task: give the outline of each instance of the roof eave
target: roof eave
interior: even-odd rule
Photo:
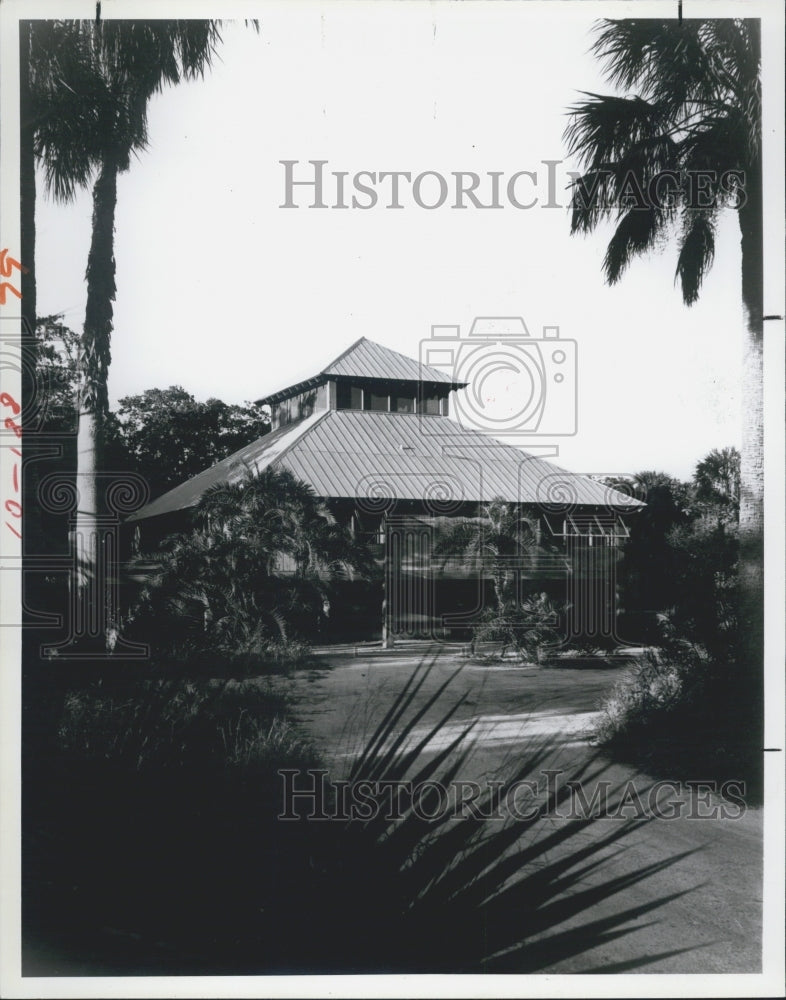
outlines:
[[[310,388],[315,388],[327,382],[329,377],[321,373],[308,379],[261,398],[255,401],[255,405],[266,405],[275,403],[304,391]]]
[[[445,387],[450,391],[454,391],[468,387],[469,382],[450,382],[427,379],[380,378],[371,376],[332,374],[322,374],[318,375],[256,400],[254,405],[271,405],[298,394],[311,388],[315,388],[329,381],[363,383],[386,383],[395,382],[403,384],[436,386]]]

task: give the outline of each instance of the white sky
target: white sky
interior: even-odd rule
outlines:
[[[731,212],[718,233],[716,260],[697,305],[686,309],[674,280],[675,246],[635,263],[618,286],[606,288],[599,269],[609,233],[570,238],[567,209],[423,211],[405,197],[405,210],[283,210],[283,159],[327,159],[327,170],[362,170],[546,172],[541,160],[564,158],[565,111],[582,90],[608,90],[589,51],[591,17],[569,5],[383,3],[296,3],[263,5],[259,35],[238,25],[227,25],[219,60],[206,80],[168,90],[150,107],[150,147],[120,180],[116,224],[117,292],[110,399],[178,383],[197,396],[243,403],[313,373],[362,334],[415,358],[432,324],[469,324],[476,315],[521,315],[536,336],[544,325],[559,325],[562,337],[576,339],[579,353],[579,433],[561,441],[559,463],[578,472],[630,472],[654,467],[685,478],[708,449],[739,443],[739,363],[743,346],[737,215]],[[70,327],[81,329],[85,298],[84,272],[89,242],[91,205],[87,194],[66,208],[39,197],[37,262],[39,314],[62,311]],[[560,189],[568,179],[569,162],[559,169]],[[545,199],[545,176],[535,192]]]

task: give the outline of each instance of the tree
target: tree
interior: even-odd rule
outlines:
[[[647,503],[633,520],[621,567],[621,594],[626,611],[635,616],[644,612],[651,621],[638,623],[646,632],[630,637],[660,642],[662,629],[653,627],[657,616],[668,615],[670,625],[715,655],[730,658],[736,649],[739,607],[734,585],[738,558],[739,454],[734,448],[713,449],[698,463],[691,482],[682,482],[662,472],[647,471],[636,474],[633,480],[637,497]]]
[[[120,398],[117,420],[113,425],[107,446],[125,461],[131,469],[147,478],[153,498],[206,469],[269,431],[270,425],[265,410],[256,404],[248,403],[244,406],[230,405],[214,397],[201,403],[180,386],[171,386],[167,389],[148,389],[141,394]]]
[[[136,615],[142,629],[152,614],[161,616],[143,638],[188,634],[197,647],[247,655],[267,643],[313,632],[330,612],[330,583],[347,573],[371,573],[373,564],[369,551],[341,525],[309,486],[288,471],[268,468],[258,473],[250,468],[240,482],[216,486],[204,494],[194,509],[192,530],[165,540],[156,558],[160,568],[147,587]]]
[[[602,264],[607,283],[617,283],[634,256],[645,253],[672,234],[679,247],[676,270],[686,305],[694,303],[714,256],[714,232],[719,213],[727,207],[737,211],[741,234],[743,303],[746,323],[743,368],[743,429],[740,480],[740,583],[751,665],[761,662],[763,599],[763,279],[760,48],[760,23],[753,19],[663,21],[653,20],[601,21],[593,51],[605,65],[610,83],[626,92],[625,96],[589,94],[571,110],[565,137],[585,172],[573,184],[571,233],[589,233],[604,219],[616,225]]]
[[[99,508],[96,472],[101,428],[108,411],[107,382],[115,291],[114,226],[118,175],[130,167],[132,157],[147,147],[147,109],[151,97],[165,86],[204,75],[221,38],[217,21],[101,21],[91,22],[51,22],[51,48],[64,56],[53,60],[56,69],[42,74],[37,97],[48,113],[35,122],[34,140],[36,153],[44,162],[48,187],[59,198],[71,197],[76,187],[94,177],[92,235],[86,270],[87,296],[80,365],[81,376],[77,451],[79,499],[75,538],[78,553],[74,585],[82,592],[96,576],[99,547],[95,543]],[[84,600],[100,600],[100,595],[89,595]],[[31,72],[40,65],[31,60]]]
[[[457,519],[440,534],[435,545],[435,553],[442,556],[459,555],[467,566],[482,575],[490,565],[497,609],[502,614],[516,599],[515,584],[522,559],[536,548],[537,526],[533,520],[524,516],[516,506],[498,498],[482,506],[477,517]]]
[[[740,455],[736,448],[725,448],[720,450],[714,449],[698,463],[693,477],[696,499],[716,509],[718,514],[738,520],[740,499]]]
[[[41,425],[44,432],[50,430],[60,433],[67,433],[75,428],[76,420],[76,390],[79,378],[80,336],[64,324],[62,313],[38,318],[36,327],[37,359],[36,378],[43,395],[42,401]]]
[[[436,556],[442,555],[446,561],[452,556],[457,556],[482,579],[490,569],[496,606],[484,608],[473,632],[472,650],[477,641],[499,642],[502,658],[511,645],[520,654],[539,662],[541,645],[558,642],[558,608],[544,593],[523,595],[521,585],[522,571],[527,565],[536,567],[541,546],[537,518],[526,516],[518,506],[498,498],[481,506],[478,517],[451,519],[438,534],[434,550]]]
[[[26,362],[22,370],[23,432],[46,433],[37,421],[41,391],[46,392],[51,388],[47,383],[36,385],[32,376],[38,373],[39,332],[35,254],[36,160],[43,166],[48,190],[59,200],[70,201],[78,188],[89,183],[92,148],[93,122],[91,87],[86,75],[83,39],[77,22],[23,20],[19,22],[20,40],[20,204],[22,276],[22,346]],[[34,453],[23,469],[24,514],[23,525],[25,553],[48,552],[46,534],[38,491],[41,478],[40,463]],[[28,593],[35,574],[26,574],[23,583],[29,608],[35,606]]]

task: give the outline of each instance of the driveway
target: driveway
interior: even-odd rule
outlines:
[[[460,668],[437,704],[418,723],[421,734],[463,695],[465,699],[431,750],[436,751],[473,721],[474,751],[460,778],[481,781],[506,775],[531,747],[549,741],[548,759],[540,768],[560,769],[566,780],[595,754],[585,738],[602,698],[631,665],[547,668],[473,664],[462,659],[460,648],[410,643],[389,652],[365,647],[318,650],[316,667],[296,673],[293,684],[296,714],[325,757],[333,780],[343,777],[356,752],[361,748],[416,668],[425,658],[434,662],[417,700],[420,705]],[[613,916],[622,908],[645,906],[671,894],[674,898],[632,924],[630,934],[612,938],[582,956],[554,961],[549,973],[632,971],[671,973],[753,973],[761,970],[762,810],[731,807],[716,795],[683,787],[669,792],[679,806],[676,819],[657,818],[636,828],[622,842],[624,850],[606,850],[602,867],[581,877],[581,889],[614,877],[635,874],[653,863],[685,854],[677,862],[626,888],[623,894],[597,904],[591,917]],[[621,788],[631,781],[644,803],[653,779],[624,765],[607,763],[602,778]],[[614,818],[593,824],[582,836],[599,838],[609,833]],[[586,916],[566,920],[561,930],[581,925]]]

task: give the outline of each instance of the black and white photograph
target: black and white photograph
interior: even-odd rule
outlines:
[[[8,997],[491,996],[784,996],[784,9],[768,0],[180,0],[4,0],[0,9],[0,618],[2,753],[0,994]]]

